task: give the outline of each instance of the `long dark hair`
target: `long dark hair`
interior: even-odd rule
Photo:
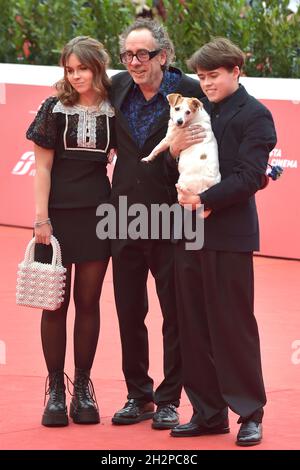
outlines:
[[[75,54],[80,62],[87,67],[93,72],[93,85],[96,92],[99,93],[99,97],[103,100],[107,98],[109,88],[111,83],[106,71],[106,69],[109,63],[109,57],[102,44],[95,39],[85,36],[78,36],[68,42],[63,49],[60,61],[61,65],[64,67],[64,78],[59,81],[55,84],[57,91],[57,95],[59,99],[63,104],[71,106],[77,103],[79,99],[79,94],[71,85],[67,78],[67,71],[66,69],[67,61],[71,54]]]

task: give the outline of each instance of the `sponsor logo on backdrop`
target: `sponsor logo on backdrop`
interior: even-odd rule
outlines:
[[[298,165],[298,161],[285,158],[282,154],[282,149],[280,148],[274,148],[270,153],[270,158],[269,163],[274,166],[278,165],[284,168],[288,168],[297,169]]]
[[[300,364],[300,340],[294,340],[291,346],[294,351],[291,356],[291,360],[292,364],[296,365]]]
[[[23,154],[20,159],[15,166],[12,171],[12,174],[15,175],[21,176],[25,175],[34,176],[35,174],[35,167],[34,169],[35,161],[34,152],[32,151],[28,151]]]
[[[0,340],[0,365],[5,365],[6,363],[6,345],[4,341],[2,340]]]

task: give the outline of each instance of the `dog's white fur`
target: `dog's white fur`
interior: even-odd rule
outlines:
[[[199,194],[220,181],[221,177],[219,170],[218,151],[217,143],[211,127],[210,117],[204,108],[202,103],[196,98],[188,98],[174,93],[167,96],[170,106],[170,119],[166,136],[153,150],[149,155],[141,160],[145,162],[150,162],[154,160],[159,153],[167,149],[172,142],[172,137],[173,131],[176,126],[185,127],[195,123],[200,124],[205,131],[206,136],[202,142],[192,145],[180,153],[178,168],[180,175],[178,182],[178,188],[188,190],[195,194]]]

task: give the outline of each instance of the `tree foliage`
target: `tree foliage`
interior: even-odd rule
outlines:
[[[47,65],[57,65],[63,46],[72,38],[79,35],[89,35],[101,41],[109,52],[112,59],[112,66],[117,66],[118,60],[118,37],[121,32],[134,19],[134,9],[131,1],[114,0],[0,0],[1,17],[0,22],[0,62],[25,63]]]
[[[300,10],[294,14],[288,8],[289,0],[254,0],[250,1],[240,0],[223,1],[219,0],[183,1],[169,0],[164,2],[168,10],[167,24],[168,30],[175,32],[172,36],[175,44],[178,65],[184,68],[185,61],[197,48],[214,37],[219,36],[227,37],[240,46],[247,56],[245,72],[248,76],[264,76],[283,77],[300,76],[298,68],[294,66],[300,59],[297,55],[300,51]]]
[[[245,72],[247,76],[300,77],[300,7],[296,13],[289,11],[289,0],[164,0],[166,15],[165,24],[176,47],[176,64],[187,72],[185,61],[195,50],[215,36],[224,36],[236,42],[247,54]],[[57,64],[61,50],[64,44],[77,35],[90,35],[104,43],[111,56],[111,67],[120,68],[118,57],[118,38],[121,31],[135,19],[135,10],[132,0],[0,0],[0,62],[17,62],[39,64]],[[148,5],[152,6],[154,2],[149,0]]]

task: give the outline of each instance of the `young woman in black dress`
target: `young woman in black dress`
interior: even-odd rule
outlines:
[[[74,343],[75,378],[73,395],[70,407],[70,415],[75,423],[98,423],[100,419],[90,374],[98,341],[100,320],[99,304],[100,294],[110,255],[109,240],[100,240],[96,234],[96,226],[99,221],[95,211],[98,205],[108,201],[110,194],[110,183],[106,173],[109,151],[114,146],[113,137],[114,111],[107,98],[110,82],[106,72],[108,56],[101,43],[89,37],[81,36],[73,39],[64,47],[60,61],[64,69],[64,78],[56,84],[57,93],[43,102],[34,120],[27,131],[27,138],[33,141],[36,161],[35,191],[36,211],[35,230],[36,244],[36,259],[47,262],[51,259],[50,236],[54,235],[60,242],[64,266],[67,268],[64,304],[56,312],[43,310],[41,325],[42,346],[49,375],[49,399],[42,418],[42,424],[46,426],[64,426],[68,424],[64,377],[64,369],[66,346],[66,320],[70,297],[72,264],[74,268],[73,292],[75,307]]]

